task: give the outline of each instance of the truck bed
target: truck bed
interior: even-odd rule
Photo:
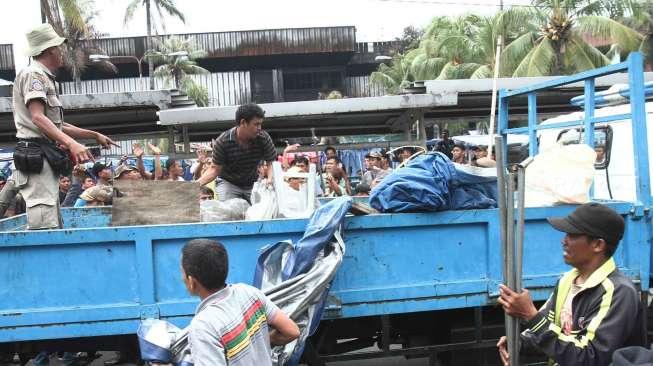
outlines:
[[[20,216],[0,221],[0,274],[0,343],[19,341],[134,334],[141,318],[158,317],[183,326],[187,325],[198,302],[187,294],[180,275],[180,250],[187,241],[196,238],[214,238],[225,244],[230,256],[229,281],[251,283],[259,252],[262,247],[284,240],[299,240],[304,230],[306,219],[282,219],[261,221],[110,227],[110,207],[96,208],[63,209],[66,229],[45,231],[24,231],[25,217]],[[379,214],[346,218],[344,233],[346,248],[345,258],[331,288],[325,319],[336,319],[493,305],[502,277],[502,268],[498,213],[496,209],[427,213]],[[545,217],[567,215],[574,206],[527,208],[524,257],[524,285],[530,289],[537,300],[545,299],[561,274],[570,268],[563,263],[560,242],[563,234],[552,230]],[[626,233],[615,256],[620,268],[644,288],[648,289],[650,258],[647,221],[630,213],[632,203],[610,202],[610,206],[627,218]]]

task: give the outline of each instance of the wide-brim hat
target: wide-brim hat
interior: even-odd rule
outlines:
[[[126,165],[125,164],[121,165],[115,170],[114,175],[114,179],[119,179],[122,174],[130,171],[139,170],[135,167],[130,165]]]
[[[51,25],[46,23],[47,24],[42,24],[29,31],[26,35],[28,45],[28,49],[26,55],[30,57],[34,57],[40,55],[45,50],[51,47],[59,46],[68,40],[58,35]]]

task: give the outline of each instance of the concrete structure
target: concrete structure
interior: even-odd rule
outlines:
[[[142,80],[148,77],[146,51],[173,36],[192,40],[200,48],[207,52],[206,56],[197,60],[198,64],[211,72],[210,76],[197,77],[196,81],[208,88],[212,105],[233,105],[245,100],[253,100],[260,103],[308,100],[315,100],[335,89],[350,97],[360,97],[381,95],[383,90],[370,86],[369,76],[378,66],[375,56],[391,54],[396,51],[397,44],[393,42],[357,43],[355,35],[356,31],[354,26],[298,28],[184,34],[157,36],[153,45],[148,45],[146,37],[104,38],[87,42],[103,52],[118,69],[117,74],[90,62],[82,77],[82,85],[73,83],[69,74],[63,70],[59,75],[63,93],[111,92],[141,90],[138,86],[150,84]],[[11,45],[0,45],[0,77],[11,81],[15,76],[13,55]],[[232,98],[221,98],[221,94],[243,95],[237,101]],[[144,72],[139,79],[139,69]]]

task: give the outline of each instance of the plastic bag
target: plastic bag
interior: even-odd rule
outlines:
[[[216,222],[227,221],[244,220],[246,211],[250,206],[246,200],[239,198],[235,198],[225,201],[206,200],[200,203],[201,222]]]
[[[245,216],[245,220],[263,220],[276,218],[278,214],[278,210],[277,197],[273,187],[256,182],[252,189],[251,198],[252,206],[247,209]]]
[[[141,355],[142,360],[157,363],[166,364],[172,362],[173,357],[170,348],[176,338],[176,334],[181,331],[179,328],[165,321],[154,319],[145,319],[140,324],[137,332]]]
[[[142,360],[154,364],[181,366],[192,366],[193,362],[187,335],[187,328],[183,330],[166,321],[155,319],[146,319],[141,321],[137,333]]]
[[[525,191],[525,206],[529,207],[542,206],[549,206],[562,203],[581,204],[589,201],[589,191],[595,174],[594,165],[596,154],[594,150],[585,144],[572,144],[564,146],[559,145],[535,156],[534,161],[526,168]]]

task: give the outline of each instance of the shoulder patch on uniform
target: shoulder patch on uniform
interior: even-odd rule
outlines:
[[[45,89],[43,84],[42,81],[36,78],[33,78],[30,85],[30,91],[42,91]]]

